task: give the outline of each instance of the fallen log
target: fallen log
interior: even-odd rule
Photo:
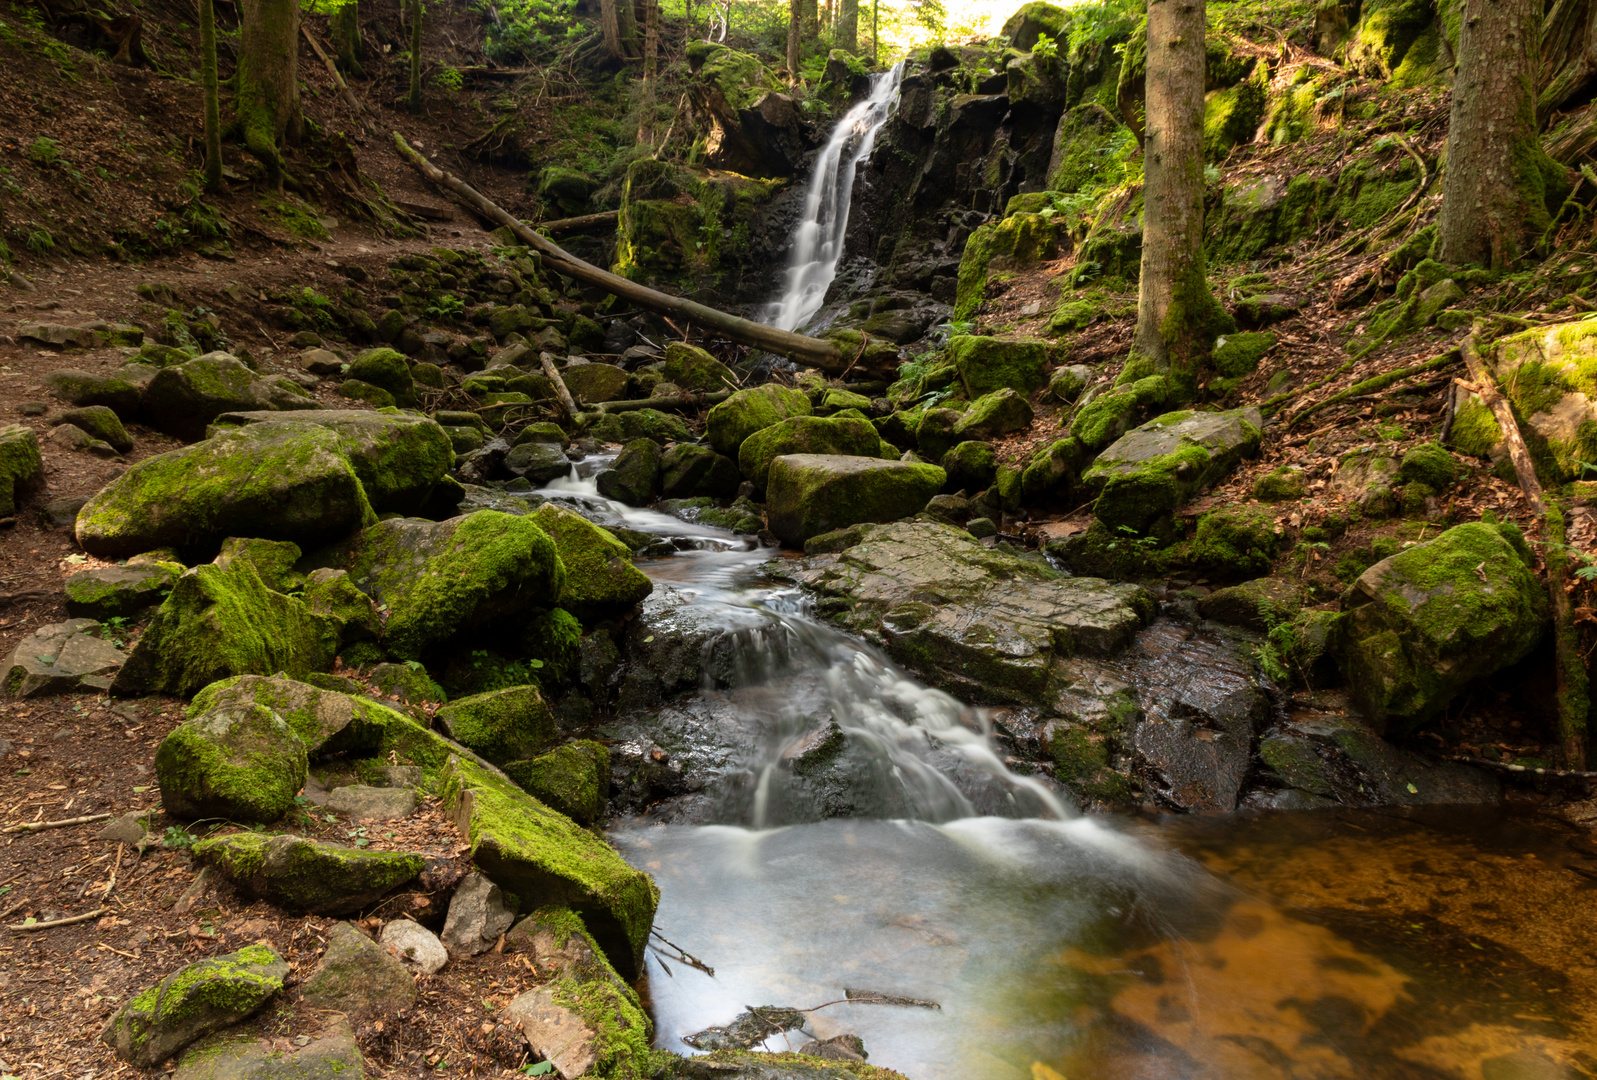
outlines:
[[[303,36],[317,56],[321,60],[332,77],[340,94],[367,135],[374,138],[379,134],[367,116],[367,111],[361,102],[357,99],[332,60],[311,33],[307,25],[302,22],[301,27]]]
[[[760,324],[681,298],[662,293],[604,270],[575,257],[520,221],[458,178],[434,166],[397,132],[393,133],[397,150],[428,179],[447,188],[475,211],[510,230],[541,255],[550,268],[573,279],[594,286],[647,310],[691,321],[736,342],[787,357],[830,373],[841,373],[849,364],[832,342]]]
[[[695,412],[702,408],[720,403],[731,396],[732,391],[717,391],[701,394],[690,393],[667,395],[643,399],[623,400],[596,403],[590,408],[601,413],[616,413],[648,409]]]
[[[615,223],[618,218],[618,211],[606,211],[597,213],[536,223],[537,228],[547,234],[571,233],[584,231],[593,227]]]
[[[575,421],[579,414],[579,409],[574,399],[554,364],[554,358],[547,352],[541,352],[539,358],[542,369],[553,385],[558,399],[570,419]]]

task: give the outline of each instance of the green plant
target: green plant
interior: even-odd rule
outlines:
[[[170,849],[185,850],[191,848],[197,837],[182,827],[174,825],[166,828],[162,841],[163,846]]]
[[[28,233],[26,239],[26,245],[30,251],[37,255],[46,255],[52,252],[56,246],[54,238],[48,230],[42,229],[35,229]]]
[[[1056,58],[1059,50],[1056,42],[1047,33],[1040,33],[1032,50],[1033,55],[1042,60],[1050,61]]]
[[[522,1066],[520,1070],[523,1074],[530,1076],[540,1076],[552,1074],[554,1071],[554,1064],[548,1060],[536,1063],[528,1063]]]
[[[61,160],[60,144],[56,140],[46,137],[40,136],[31,143],[26,152],[27,159],[40,166],[52,166]]]
[[[461,72],[456,68],[447,66],[439,70],[434,77],[435,84],[452,93],[456,93],[463,89],[464,83],[464,78]]]
[[[443,293],[430,303],[423,313],[429,317],[436,318],[457,318],[465,312],[465,303],[461,298],[449,293]]]

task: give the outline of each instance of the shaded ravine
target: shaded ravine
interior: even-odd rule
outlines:
[[[663,954],[650,955],[649,988],[659,1047],[694,1053],[682,1039],[757,1005],[816,1006],[861,990],[936,1001],[938,1010],[845,1002],[815,1011],[804,1031],[771,1036],[765,1048],[779,1050],[848,1031],[862,1036],[873,1062],[915,1078],[1118,1077],[1577,1077],[1591,1064],[1579,1049],[1592,1033],[1591,972],[1561,973],[1535,952],[1544,926],[1513,948],[1496,944],[1520,894],[1495,879],[1478,911],[1453,905],[1464,929],[1438,928],[1428,915],[1458,884],[1423,875],[1385,911],[1366,912],[1373,882],[1401,880],[1431,852],[1466,867],[1479,829],[1524,836],[1526,851],[1561,842],[1544,828],[1483,811],[1459,811],[1460,825],[1438,839],[1418,827],[1375,842],[1349,811],[1231,818],[1158,824],[1079,814],[1059,790],[1007,771],[991,739],[986,715],[916,681],[867,645],[810,617],[803,596],[761,573],[776,552],[730,533],[598,498],[591,475],[605,459],[590,459],[575,476],[540,492],[631,528],[670,537],[679,554],[638,563],[657,582],[725,632],[714,647],[734,657],[720,682],[690,697],[735,725],[721,779],[682,824],[619,823],[610,834],[628,860],[656,875],[663,893],[656,923],[670,940],[715,968],[712,978]],[[1323,823],[1311,840],[1276,846],[1266,870],[1249,862],[1248,852],[1310,820]],[[1412,938],[1420,925],[1464,941],[1441,966]],[[1296,907],[1291,882],[1310,874],[1322,894],[1313,910]],[[1500,999],[1502,972],[1541,968],[1546,977],[1522,978]],[[844,793],[823,805],[815,793],[821,776]],[[1590,952],[1589,932],[1573,933],[1569,947]],[[1469,938],[1469,919],[1494,937]]]

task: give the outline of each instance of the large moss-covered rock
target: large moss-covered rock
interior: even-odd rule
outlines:
[[[363,486],[336,433],[313,425],[287,424],[224,432],[196,445],[142,460],[111,482],[81,508],[76,521],[77,539],[87,552],[111,560],[162,547],[213,550],[227,536],[250,536],[286,540],[308,545],[332,541],[373,520],[374,514]]]
[[[768,475],[768,514],[770,529],[784,544],[799,548],[809,538],[854,524],[892,521],[921,512],[930,498],[941,490],[947,478],[943,468],[924,464],[837,455],[799,454],[779,457],[772,462]]]
[[[137,378],[131,370],[126,368],[112,373],[93,373],[77,369],[64,369],[48,373],[43,381],[56,397],[72,405],[82,407],[101,405],[111,408],[123,419],[132,419],[138,414],[144,383]],[[153,376],[153,370],[146,368],[143,373]]]
[[[195,862],[215,869],[243,893],[291,911],[333,915],[356,912],[416,878],[424,868],[425,858],[419,854],[351,847],[311,840],[292,834],[268,835],[252,832],[234,834],[195,843],[191,850]]]
[[[813,416],[800,416],[790,418],[756,433],[744,441],[738,455],[738,463],[743,476],[754,484],[757,490],[765,490],[771,464],[777,457],[792,454],[844,455],[871,458],[878,457],[881,440],[874,426],[869,421],[852,418],[825,418]]]
[[[630,378],[629,374],[622,368],[607,364],[588,363],[566,367],[561,375],[569,391],[579,403],[588,404],[618,400],[625,397]]]
[[[1524,658],[1543,636],[1547,617],[1546,594],[1514,545],[1495,527],[1480,522],[1453,527],[1436,539],[1402,551],[1368,569],[1343,596],[1344,626],[1337,647],[1338,659],[1358,701],[1377,730],[1411,730],[1437,714],[1468,682],[1491,674]]]
[[[706,392],[737,390],[740,381],[727,367],[703,349],[680,342],[672,342],[667,345],[663,373],[668,381],[687,390]]]
[[[592,825],[602,815],[609,785],[609,753],[604,745],[590,740],[579,740],[533,758],[506,764],[505,772],[523,789],[554,809],[584,825]]]
[[[1064,218],[1051,214],[1023,213],[1013,214],[981,226],[970,236],[963,251],[956,284],[955,319],[968,320],[975,315],[985,295],[989,277],[1031,268],[1044,261],[1058,256],[1062,242],[1069,238]]]
[[[660,490],[662,452],[658,443],[649,438],[641,438],[626,444],[609,469],[599,474],[597,484],[600,495],[634,506],[643,506],[653,500]]]
[[[1025,396],[1008,387],[985,394],[976,400],[954,426],[953,432],[960,440],[988,440],[1026,429],[1033,420],[1034,412]]]
[[[961,529],[917,520],[862,529],[859,540],[834,557],[807,559],[797,576],[800,583],[833,601],[825,605],[847,627],[879,639],[893,658],[934,684],[970,700],[992,703],[1050,702],[1069,678],[1058,669],[1059,662],[1078,653],[1105,655],[1123,648],[1154,613],[1153,599],[1139,587],[1065,575],[1044,564],[984,547]]]
[[[437,723],[451,738],[493,762],[500,763],[534,757],[556,742],[558,732],[553,715],[537,686],[527,685],[496,690],[459,699],[439,708],[436,714]]]
[[[730,458],[716,452],[709,447],[682,442],[665,452],[661,460],[661,493],[665,499],[676,499],[702,497],[715,498],[732,498],[736,493],[741,479],[737,463]]]
[[[214,711],[238,711],[262,706],[283,721],[303,745],[308,756],[337,753],[374,753],[384,746],[386,736],[399,714],[369,698],[328,690],[281,675],[245,675],[220,680],[204,687],[195,695],[186,712],[191,723]]]
[[[99,1037],[122,1060],[140,1068],[153,1068],[201,1037],[249,1018],[281,991],[290,968],[269,946],[256,944],[233,953],[204,959],[180,968],[154,986],[138,993],[112,1015]]]
[[[1584,476],[1582,463],[1597,461],[1597,320],[1582,320],[1517,334],[1497,341],[1484,356],[1513,405],[1542,483],[1559,484]],[[1460,450],[1497,459],[1502,456],[1501,437],[1487,407],[1471,396],[1468,409],[1459,408],[1453,440]]]
[[[991,444],[979,441],[967,441],[955,445],[943,456],[941,464],[947,474],[947,486],[952,490],[981,491],[990,486],[997,474],[997,459]]]
[[[161,691],[187,695],[208,684],[233,675],[284,673],[296,678],[330,668],[338,645],[338,626],[331,618],[314,613],[303,601],[268,588],[251,561],[236,560],[226,567],[208,563],[187,570],[177,581],[112,683],[113,694],[133,695]]]
[[[295,807],[295,797],[305,783],[308,765],[305,745],[281,717],[261,704],[211,709],[178,726],[164,738],[157,750],[155,764],[164,809],[181,819],[218,818],[249,824],[273,822]]]
[[[242,362],[226,354],[210,354],[185,363],[160,369],[144,389],[139,411],[140,418],[155,429],[187,441],[203,439],[208,424],[220,414],[237,410],[279,410],[320,409],[319,403],[298,385],[283,379],[261,379]]]
[[[1048,351],[1046,344],[1038,341],[1015,341],[991,337],[957,336],[949,339],[948,353],[969,393],[977,397],[1006,387],[1026,396],[1042,385],[1045,379]]]
[[[156,561],[137,565],[100,567],[76,572],[69,577],[64,586],[68,615],[101,620],[131,617],[162,601],[185,569],[178,563]]]
[[[262,427],[262,433],[284,430],[284,424],[309,425],[329,430],[338,436],[341,452],[353,467],[374,510],[379,513],[414,513],[426,507],[454,461],[453,447],[443,427],[427,417],[404,414],[387,414],[358,410],[325,410],[287,414],[255,411],[223,414],[209,428],[212,434],[229,427]]]
[[[1028,52],[1034,48],[1040,36],[1045,34],[1057,43],[1068,37],[1071,15],[1067,9],[1041,0],[1030,0],[1014,12],[1004,24],[1001,33],[1010,39],[1010,44],[1017,50]]]
[[[466,835],[474,863],[504,889],[517,895],[525,906],[566,906],[579,913],[598,946],[623,977],[635,978],[642,972],[644,951],[660,893],[648,874],[633,869],[604,841],[505,780],[466,760],[452,761],[442,797],[456,826]]]
[[[1081,481],[1099,496],[1094,512],[1108,526],[1144,530],[1192,498],[1196,493],[1227,475],[1244,457],[1257,451],[1262,439],[1262,420],[1256,408],[1220,413],[1185,412],[1167,413],[1127,433],[1099,455]]]
[[[375,348],[361,353],[351,362],[346,377],[373,385],[387,392],[400,406],[415,405],[415,382],[409,363],[403,354],[391,348]]]
[[[801,391],[775,384],[764,385],[736,392],[710,410],[707,417],[707,439],[716,451],[737,459],[743,441],[755,433],[791,417],[811,415],[813,410],[808,396]]]
[[[604,618],[624,614],[652,592],[652,581],[631,563],[631,550],[607,530],[592,523],[578,514],[549,501],[529,516],[553,539],[567,575],[557,603],[583,621],[594,622]]]
[[[0,518],[9,517],[15,514],[22,500],[42,487],[44,482],[43,464],[37,437],[31,428],[18,424],[0,425]]]
[[[663,445],[670,442],[691,442],[694,437],[692,431],[681,417],[653,409],[641,409],[615,413],[606,413],[598,417],[587,430],[588,434],[600,442],[624,444],[640,438],[647,438]]]
[[[357,586],[388,610],[384,641],[391,654],[407,660],[467,629],[477,632],[556,603],[567,577],[553,540],[533,520],[488,509],[442,522],[394,518],[367,529],[348,569]]]

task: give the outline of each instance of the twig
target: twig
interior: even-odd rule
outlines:
[[[1444,760],[1491,768],[1509,772],[1561,778],[1597,780],[1597,772],[1526,766],[1513,763],[1500,762],[1466,755],[1444,755]]]
[[[13,931],[22,932],[30,932],[86,922],[99,917],[107,913],[109,909],[101,907],[77,916],[28,924],[11,924],[7,928]]]
[[[579,411],[575,401],[554,364],[554,359],[549,352],[540,352],[539,357],[543,371],[553,384],[559,400],[573,422],[577,420]]]
[[[851,361],[838,377],[841,382],[854,368],[864,356],[869,344],[869,334],[862,331],[862,342],[859,350],[852,361]]]
[[[355,118],[369,137],[377,137],[378,133],[366,115],[366,111],[337,69],[335,64],[311,33],[307,24],[301,23],[302,34],[317,56],[323,62],[344,99],[351,109]]]
[[[673,957],[681,962],[688,964],[704,972],[713,979],[715,973],[714,969],[690,954],[680,946],[668,940],[656,930],[651,928],[650,934],[670,948],[675,950],[677,955]]]
[[[113,816],[109,812],[66,819],[19,824],[0,829],[0,833],[7,834],[25,832],[41,831],[47,829],[65,827],[96,822],[108,819]]]
[[[1408,377],[1458,363],[1457,349],[1448,352],[1418,364],[1410,365],[1395,371],[1363,380],[1324,400],[1307,406],[1295,413],[1285,424],[1289,430],[1311,415],[1323,409],[1361,395],[1384,389]],[[1279,395],[1262,407],[1267,408],[1274,402],[1282,399],[1287,395]]]
[[[120,862],[126,846],[125,842],[119,842],[113,867],[107,885],[101,896],[102,901],[107,900],[115,886],[117,876],[120,866]]]

